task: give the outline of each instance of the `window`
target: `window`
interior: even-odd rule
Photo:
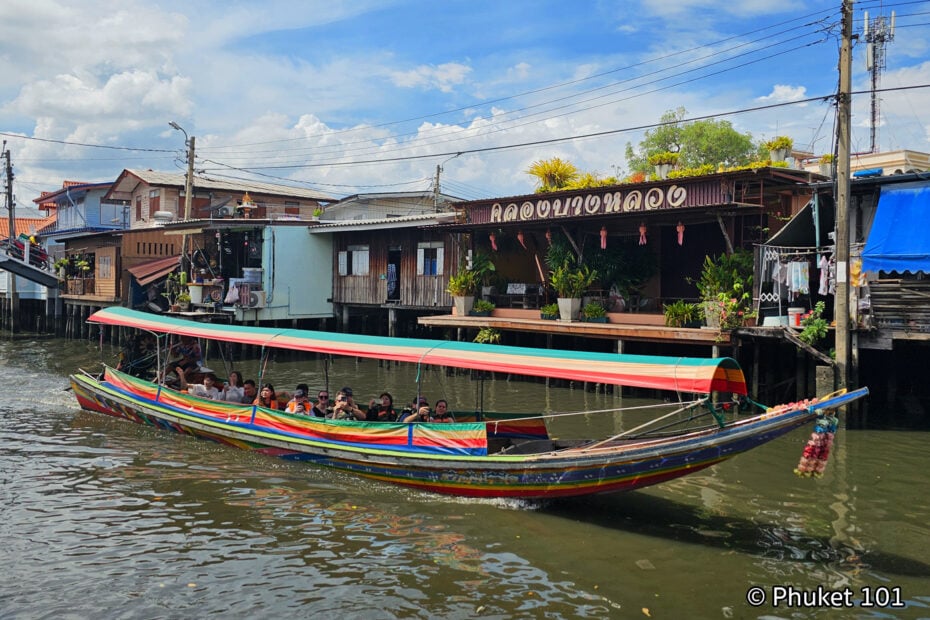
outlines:
[[[99,277],[103,279],[111,278],[111,256],[102,256],[99,258],[98,265]]]
[[[300,203],[297,201],[292,201],[284,200],[284,213],[291,215],[300,215]]]
[[[444,242],[420,242],[417,246],[417,275],[438,276],[443,274],[444,252]]]
[[[368,275],[369,271],[369,245],[349,245],[346,251],[340,251],[338,254],[338,274],[341,276],[353,275],[362,276]]]

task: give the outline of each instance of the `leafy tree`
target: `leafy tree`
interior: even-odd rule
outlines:
[[[650,173],[654,167],[648,163],[649,157],[664,152],[679,152],[679,166],[685,168],[696,168],[702,165],[716,165],[721,163],[728,167],[747,164],[757,157],[757,147],[753,142],[751,134],[737,132],[729,121],[702,120],[684,123],[686,108],[681,107],[664,113],[661,118],[662,125],[646,132],[637,150],[628,143],[626,149],[626,156],[629,168],[635,172]]]
[[[556,157],[546,160],[537,160],[528,168],[527,173],[537,178],[537,193],[541,193],[565,188],[579,177],[579,172],[576,166],[570,162]]]

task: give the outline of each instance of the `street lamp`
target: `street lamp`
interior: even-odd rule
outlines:
[[[180,125],[173,121],[168,123],[170,127],[183,133],[185,137],[185,145],[187,148],[187,162],[188,166],[185,181],[185,195],[184,218],[186,220],[190,218],[191,205],[193,188],[193,173],[195,146],[195,137],[191,136],[189,137],[187,133]]]

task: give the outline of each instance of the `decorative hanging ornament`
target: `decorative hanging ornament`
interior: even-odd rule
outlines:
[[[679,246],[683,246],[683,238],[685,230],[684,224],[680,220],[676,226],[677,236],[677,241]]]
[[[517,232],[517,239],[521,246],[525,249],[526,249],[525,239],[522,230]]]
[[[604,225],[600,230],[600,246],[602,250],[606,249],[607,243],[607,239],[608,231]]]
[[[551,231],[547,228],[545,235],[548,245],[550,245],[551,247],[552,241],[552,236]]]
[[[647,243],[646,232],[647,234],[647,227],[645,222],[642,222],[639,227],[639,231],[640,235],[639,240],[639,245],[646,245]]]
[[[491,245],[492,249],[495,251],[499,250],[498,249],[496,242],[496,236],[494,232],[489,233],[489,238]]]

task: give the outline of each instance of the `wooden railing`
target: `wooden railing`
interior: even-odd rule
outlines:
[[[907,331],[930,332],[930,280],[881,280],[869,283],[869,290],[873,325],[880,329],[890,329]]]
[[[72,278],[67,280],[67,294],[72,295],[95,295],[95,278]]]

